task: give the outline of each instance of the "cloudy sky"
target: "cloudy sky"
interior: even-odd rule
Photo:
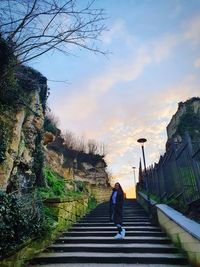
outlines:
[[[33,67],[38,69],[50,80],[67,80],[67,83],[57,83],[49,81],[50,92],[49,105],[53,113],[60,119],[60,127],[63,131],[67,129],[86,138],[102,141],[106,144],[108,154],[106,158],[109,168],[118,182],[119,180],[127,192],[133,192],[134,183],[132,166],[138,167],[141,154],[141,148],[137,142],[137,138],[144,137],[148,140],[145,147],[147,165],[152,164],[159,159],[159,155],[164,152],[166,140],[166,127],[177,108],[178,102],[186,100],[191,97],[200,95],[200,0],[96,0],[96,6],[104,8],[109,18],[106,22],[108,29],[101,37],[100,49],[112,52],[107,57],[75,49],[72,56],[65,56],[55,53],[41,58],[34,62]]]

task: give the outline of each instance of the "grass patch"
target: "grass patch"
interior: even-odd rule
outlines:
[[[92,196],[90,196],[88,200],[88,211],[92,210],[93,209],[97,206],[97,200]]]
[[[84,194],[82,193],[86,191],[84,189],[83,187],[81,191],[79,190],[80,186],[78,187],[74,185],[70,191],[67,187],[67,183],[72,184],[73,186],[73,181],[68,181],[66,180],[61,176],[50,168],[49,167],[45,167],[44,173],[47,186],[45,187],[41,187],[39,188],[39,192],[41,196],[43,199],[56,198],[64,199],[69,198],[76,198]]]

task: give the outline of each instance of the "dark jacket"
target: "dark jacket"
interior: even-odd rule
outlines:
[[[112,199],[113,193],[115,192],[114,188],[111,196],[110,199],[110,219],[116,224],[122,224],[123,220],[123,208],[124,200],[124,196],[123,192],[119,190],[117,193],[116,202],[115,206],[114,204],[113,206]]]

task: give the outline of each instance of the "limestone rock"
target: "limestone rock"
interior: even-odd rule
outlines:
[[[51,133],[49,132],[45,132],[43,138],[43,144],[46,145],[54,141],[55,140],[55,136]]]
[[[43,95],[46,102],[45,95],[47,91],[46,79],[41,80],[42,75],[27,67],[20,67],[19,69],[22,73],[23,83],[19,83],[22,76],[18,77],[19,85],[23,84],[24,96],[21,96],[21,104],[16,108],[3,106],[5,111],[0,117],[0,121],[8,121],[8,115],[10,120],[9,129],[10,137],[7,146],[4,160],[0,164],[0,185],[3,189],[9,186],[10,190],[20,190],[28,185],[34,184],[35,178],[38,174],[35,174],[35,169],[34,165],[37,161],[38,149],[42,149],[42,138],[45,104],[42,100],[41,95]],[[32,84],[26,83],[25,72],[27,75],[27,80],[31,74]],[[30,87],[26,89],[26,84]]]
[[[168,140],[172,138],[176,141],[181,141],[183,136],[182,137],[180,133],[178,130],[179,125],[183,120],[184,116],[188,115],[186,114],[191,114],[191,116],[196,117],[196,120],[198,120],[198,124],[196,123],[195,122],[192,128],[193,129],[193,133],[199,135],[200,138],[200,130],[199,126],[200,122],[200,98],[198,97],[194,97],[184,102],[180,102],[178,108],[178,109],[176,112],[172,117],[172,118],[167,126],[167,132]],[[187,129],[187,125],[185,125],[186,130]],[[191,119],[189,122],[191,123]],[[197,119],[198,117],[199,119],[199,120]],[[196,126],[196,130],[195,128]]]

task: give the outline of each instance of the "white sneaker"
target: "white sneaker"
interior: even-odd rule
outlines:
[[[118,239],[123,239],[122,235],[118,233],[115,237],[114,235],[114,239],[120,240]]]
[[[122,238],[126,237],[125,236],[126,231],[125,230],[123,227],[121,233]]]

